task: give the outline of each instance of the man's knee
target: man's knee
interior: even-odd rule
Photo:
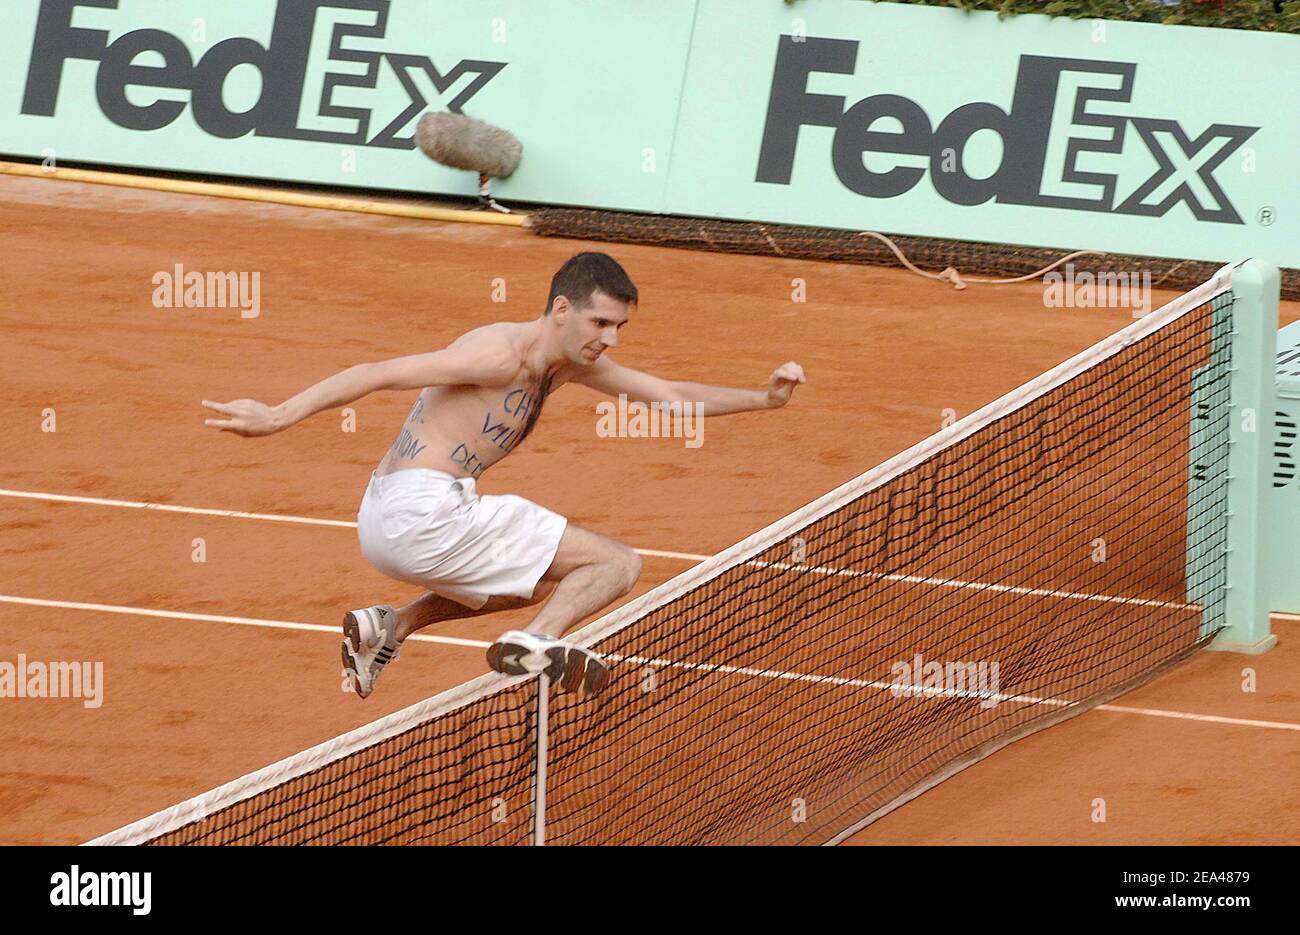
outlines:
[[[525,604],[530,604],[540,602],[548,598],[557,585],[557,581],[542,578],[537,583],[531,596],[525,600]]]
[[[622,593],[626,593],[634,587],[640,575],[642,567],[642,558],[631,548],[623,547],[618,554],[617,566],[619,570]]]

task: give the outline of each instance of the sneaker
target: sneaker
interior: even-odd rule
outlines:
[[[573,645],[549,636],[521,631],[509,631],[501,636],[487,651],[488,664],[496,671],[510,675],[545,674],[559,687],[585,696],[597,693],[606,685],[609,677],[608,666],[598,654],[585,647]]]
[[[565,667],[566,645],[559,640],[546,635],[513,630],[505,633],[487,650],[487,661],[493,670],[508,675],[545,674],[556,682],[564,675]]]
[[[366,698],[373,692],[380,673],[387,664],[397,660],[400,653],[400,644],[394,636],[399,614],[390,605],[379,605],[346,613],[343,623],[345,638],[342,644],[343,664],[350,674],[357,694],[361,698]]]

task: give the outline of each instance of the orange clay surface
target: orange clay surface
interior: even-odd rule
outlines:
[[[14,490],[349,522],[414,394],[384,393],[356,403],[354,432],[332,411],[274,437],[247,440],[205,428],[199,400],[248,396],[275,402],[349,364],[437,348],[478,324],[539,314],[553,270],[578,249],[606,249],[624,263],[643,294],[616,359],[670,377],[756,388],[781,361],[797,359],[810,376],[787,409],[710,420],[702,448],[688,450],[681,439],[599,439],[594,394],[576,385],[556,392],[530,441],[481,480],[481,491],[518,493],[637,548],[682,554],[647,558],[637,595],[939,429],[947,408],[963,416],[1130,322],[1129,310],[1044,309],[1041,284],[953,289],[896,270],[537,238],[517,229],[403,220],[0,176],[0,437],[5,439],[0,488],[0,659],[103,661],[104,704],[88,710],[79,699],[0,698],[0,843],[79,843],[486,672],[481,648],[413,641],[367,702],[341,691],[337,625],[344,609],[414,598],[416,589],[386,580],[363,561],[352,528],[19,498]],[[852,843],[1300,843],[1300,622],[1276,620],[1280,646],[1260,658],[1207,652],[1115,703],[1012,745],[856,834]],[[155,309],[152,276],[175,268],[260,272],[261,316],[245,320],[233,309]],[[484,641],[527,619],[527,611],[443,624],[439,634]],[[140,615],[140,609],[249,618],[243,624]],[[16,604],[13,597],[128,608],[128,612]],[[309,623],[318,629],[272,628],[258,621]],[[1243,668],[1254,668],[1257,691],[1243,692]],[[794,279],[805,280],[806,303],[791,301]],[[1295,303],[1283,305],[1284,322],[1300,317]],[[492,302],[497,279],[508,301]],[[57,431],[41,431],[49,409]],[[207,561],[192,560],[200,538]]]

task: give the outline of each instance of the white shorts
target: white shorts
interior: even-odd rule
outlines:
[[[407,469],[384,476],[372,475],[358,514],[358,534],[363,555],[378,571],[393,578],[416,585],[477,610],[492,596],[531,597],[539,580],[551,565],[567,523],[565,518],[517,495],[477,496],[474,481],[427,469]]]

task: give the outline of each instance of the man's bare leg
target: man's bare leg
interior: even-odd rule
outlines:
[[[469,618],[497,612],[530,606],[545,600],[556,587],[556,583],[543,580],[539,582],[531,598],[492,596],[480,609],[474,609],[432,592],[428,592],[405,606],[398,608],[399,622],[394,632],[399,642],[404,640],[413,633],[430,625],[448,620]]]
[[[541,580],[553,586],[550,598],[526,628],[526,632],[543,634],[558,638],[582,620],[630,591],[638,579],[641,568],[641,559],[632,549],[614,540],[569,523],[566,528],[552,564]]]
[[[563,642],[559,638],[577,623],[630,591],[639,576],[641,561],[633,550],[611,539],[570,524],[564,532],[554,558],[541,582],[554,585],[550,597],[524,632],[510,631],[502,635],[487,651],[488,664],[495,670],[511,676],[544,673],[564,689],[585,695],[599,692],[608,681],[610,669],[598,654],[588,648]]]

